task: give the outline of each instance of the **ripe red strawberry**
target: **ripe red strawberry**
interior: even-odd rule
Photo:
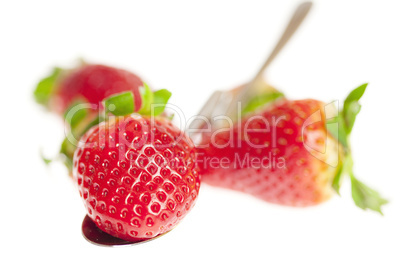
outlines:
[[[102,100],[111,95],[127,91],[132,91],[134,95],[135,107],[135,111],[139,110],[142,104],[140,92],[140,87],[143,87],[143,81],[136,75],[128,71],[103,65],[85,64],[72,70],[63,70],[59,68],[55,68],[52,75],[40,81],[35,92],[35,97],[38,102],[48,107],[52,110],[60,114],[64,114],[69,107],[78,101],[91,103],[97,106]]]
[[[320,203],[330,198],[334,192],[339,190],[341,176],[345,173],[350,176],[352,184],[352,195],[357,205],[364,209],[368,208],[381,212],[380,207],[387,202],[380,197],[378,193],[366,186],[355,178],[352,171],[352,163],[348,138],[356,116],[360,109],[358,102],[365,89],[365,84],[352,92],[345,101],[344,109],[338,117],[335,113],[328,117],[328,106],[319,101],[310,99],[293,101],[282,98],[250,115],[242,118],[241,122],[228,130],[219,130],[215,133],[204,135],[204,141],[200,147],[198,156],[203,182],[213,185],[245,192],[269,202],[293,206],[308,206]],[[339,125],[339,130],[333,127]]]
[[[193,144],[184,133],[165,119],[144,117],[137,115],[131,115],[104,122],[90,129],[82,138],[74,156],[73,175],[76,181],[89,216],[97,225],[100,229],[116,237],[130,241],[135,241],[151,238],[170,230],[178,224],[193,206],[198,194],[200,184],[195,157],[195,150]]]

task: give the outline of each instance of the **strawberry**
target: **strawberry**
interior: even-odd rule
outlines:
[[[143,81],[136,75],[128,71],[103,65],[88,64],[84,64],[72,70],[64,70],[56,67],[51,75],[41,80],[38,84],[34,94],[36,101],[41,104],[60,114],[64,114],[70,106],[78,102],[86,102],[92,104],[96,107],[100,104],[102,100],[111,95],[127,91],[132,91],[134,95],[135,105],[137,110],[141,107],[142,101],[141,102],[140,88],[144,86]]]
[[[381,213],[381,206],[387,202],[375,191],[369,188],[356,178],[352,170],[353,166],[348,138],[354,123],[355,118],[360,109],[359,100],[366,89],[366,84],[352,91],[345,101],[342,110],[338,116],[334,107],[317,100],[309,99],[295,101],[286,99],[276,92],[268,96],[257,97],[249,103],[244,110],[249,112],[231,128],[219,129],[213,133],[204,131],[203,142],[199,145],[198,156],[203,182],[214,185],[244,192],[269,202],[292,206],[308,206],[321,203],[330,198],[335,192],[339,192],[340,183],[342,175],[349,175],[352,183],[352,195],[356,205],[364,209],[368,208]],[[269,105],[262,105],[264,99],[269,100]]]
[[[100,229],[109,234],[128,241],[137,241],[151,238],[169,231],[177,225],[190,210],[193,206],[198,195],[200,184],[195,155],[195,149],[191,140],[168,120],[161,118],[153,118],[137,115],[131,115],[109,120],[91,128],[80,140],[80,145],[74,154],[73,176],[77,184],[89,216],[97,225]]]
[[[103,65],[88,64],[84,64],[72,70],[64,70],[59,68],[55,68],[52,74],[39,82],[34,93],[37,102],[49,108],[50,110],[64,115],[66,126],[70,131],[67,138],[63,142],[61,146],[60,153],[66,166],[71,171],[72,160],[77,141],[90,127],[95,125],[104,120],[106,111],[103,102],[106,98],[121,94],[129,97],[129,102],[123,104],[127,105],[124,109],[131,109],[131,112],[139,112],[142,114],[150,114],[150,105],[153,103],[165,104],[171,95],[168,91],[164,89],[152,92],[146,83],[133,73],[120,69]],[[160,114],[165,106],[154,109],[155,115]],[[123,105],[117,104],[117,108],[122,108]],[[43,160],[50,162],[47,158]]]

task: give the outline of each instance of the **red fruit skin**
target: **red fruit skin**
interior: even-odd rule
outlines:
[[[61,78],[56,87],[56,92],[50,104],[52,110],[62,114],[76,101],[83,98],[88,102],[95,105],[99,105],[100,102],[111,95],[126,91],[132,91],[134,95],[135,107],[135,111],[139,110],[142,103],[139,88],[143,86],[143,82],[139,77],[132,73],[125,70],[115,68],[103,65],[83,65],[61,77]]]
[[[331,137],[326,141],[327,135],[323,110],[323,103],[311,99],[295,101],[281,101],[257,114],[257,117],[248,117],[243,119],[240,127],[236,124],[231,130],[233,134],[231,139],[229,131],[220,131],[214,136],[206,134],[200,147],[205,146],[207,148],[199,148],[197,156],[203,183],[244,192],[266,201],[283,205],[296,206],[308,206],[318,204],[330,198],[333,192],[331,185],[337,169],[324,162],[338,157],[338,143]],[[319,156],[320,160],[303,145],[303,141],[316,151],[325,153]],[[320,121],[303,128],[303,124],[310,115],[311,119]],[[230,140],[233,144],[219,149],[218,146],[227,144]],[[257,131],[250,131],[245,135],[245,126],[252,130],[257,129]],[[265,128],[270,131],[260,131]],[[277,162],[285,163],[284,165]]]
[[[136,241],[151,238],[169,231],[181,221],[194,205],[198,195],[200,184],[198,169],[196,162],[194,145],[182,132],[169,121],[162,119],[154,119],[154,123],[148,118],[144,118],[138,115],[124,116],[113,121],[105,122],[92,128],[81,138],[79,148],[75,151],[73,166],[73,175],[89,216],[99,228],[113,236],[130,241]]]

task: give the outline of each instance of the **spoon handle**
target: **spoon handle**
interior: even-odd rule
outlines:
[[[265,70],[269,65],[275,58],[300,26],[310,10],[312,6],[312,2],[304,2],[298,6],[288,24],[286,28],[281,37],[277,43],[275,47],[252,81],[258,80],[261,77]]]
[[[286,44],[299,27],[304,19],[306,17],[312,6],[312,2],[304,2],[298,6],[290,20],[285,30],[273,50],[255,76],[250,82],[235,94],[233,96],[231,103],[230,103],[226,112],[226,115],[233,119],[236,115],[238,102],[245,104],[248,102],[252,95],[253,90],[256,83],[261,79],[263,74],[265,70],[269,65],[275,58]]]

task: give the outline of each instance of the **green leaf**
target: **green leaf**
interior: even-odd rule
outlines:
[[[370,209],[380,213],[382,215],[381,206],[389,202],[381,197],[379,193],[362,183],[361,181],[357,180],[353,173],[353,161],[350,148],[349,140],[349,136],[353,127],[356,117],[361,108],[360,104],[358,102],[363,95],[368,84],[363,84],[350,93],[345,100],[342,112],[335,117],[327,120],[326,124],[328,132],[339,141],[339,142],[344,148],[343,156],[333,180],[332,185],[333,189],[339,194],[340,183],[343,174],[348,174],[350,178],[352,187],[352,198],[357,206],[363,209]]]
[[[345,127],[346,132],[349,133],[352,131],[356,118],[357,114],[359,113],[361,109],[361,105],[357,102],[352,102],[348,107],[345,111],[344,115]]]
[[[138,113],[144,115],[151,115],[155,116],[159,115],[163,112],[168,101],[171,96],[171,92],[165,89],[163,89],[153,92],[145,82],[144,85],[140,90],[142,100],[142,104],[140,109],[139,109]],[[111,113],[117,116],[122,116],[130,114],[135,111],[134,102],[134,94],[130,91],[125,92],[117,94],[110,97],[104,100],[104,104],[106,111]]]
[[[360,112],[361,106],[358,102],[363,95],[368,84],[367,83],[358,87],[351,92],[347,97],[344,102],[343,109],[342,113],[345,124],[345,130],[348,135],[352,130],[357,114]]]
[[[359,101],[360,99],[363,95],[365,91],[367,86],[368,86],[368,83],[365,83],[355,89],[351,91],[347,97],[344,102],[344,105],[348,105],[347,104],[355,101]]]
[[[73,129],[78,126],[81,121],[89,114],[88,109],[77,109],[74,113],[71,118],[67,118],[67,116],[71,110],[77,106],[78,105],[82,104],[82,102],[78,101],[76,101],[67,109],[64,115],[64,118],[68,120],[71,127]]]
[[[52,74],[47,77],[44,78],[38,83],[34,92],[34,97],[37,103],[47,106],[55,86],[55,83],[63,69],[56,67],[55,69],[54,67]]]
[[[151,110],[151,114],[155,116],[156,116],[162,113],[163,113],[164,109],[172,94],[171,92],[166,89],[160,89],[162,90],[158,90],[153,93],[153,104],[157,104],[154,106],[151,105],[151,109],[153,109],[153,114]]]
[[[346,133],[344,120],[341,116],[337,116],[326,121],[326,126],[329,133],[344,147],[345,151],[348,151],[348,134]]]
[[[70,142],[67,138],[65,138],[62,143],[60,150],[60,154],[64,155],[65,158],[64,161],[65,164],[69,170],[70,172],[72,169],[73,157],[76,147],[75,145]]]
[[[269,93],[258,95],[251,99],[247,104],[242,111],[242,116],[246,114],[252,113],[266,105],[270,103],[271,103],[279,98],[284,97],[284,94],[280,92],[269,92]]]
[[[40,156],[43,161],[46,165],[48,165],[54,160],[45,157],[42,150],[40,150]]]
[[[145,82],[144,84],[140,91],[141,96],[142,100],[142,104],[141,109],[137,112],[143,115],[150,115],[151,113],[151,104],[153,103],[154,99],[154,94],[147,84]]]
[[[363,183],[361,181],[357,180],[353,174],[350,175],[351,178],[352,188],[352,196],[354,201],[357,206],[365,210],[368,209],[378,212],[382,215],[381,206],[387,203],[388,203],[388,201],[381,197],[379,193],[376,191],[367,186]]]
[[[134,112],[134,96],[132,92],[131,91],[127,91],[127,92],[120,93],[109,97],[104,100],[104,104],[106,111],[112,113],[113,115],[120,116],[126,115],[130,114]]]
[[[340,189],[341,181],[343,173],[343,163],[341,162],[339,162],[338,168],[334,177],[332,184],[332,188],[336,191],[339,196],[340,194]]]
[[[63,157],[63,161],[66,167],[68,168],[69,172],[72,172],[73,156],[76,149],[76,144],[71,143],[69,139],[66,137],[63,141],[60,148],[60,153]],[[78,140],[91,128],[96,125],[97,125],[105,120],[103,116],[97,116],[97,117],[85,125],[77,127],[82,129],[81,130],[75,132],[76,137],[74,137]]]

